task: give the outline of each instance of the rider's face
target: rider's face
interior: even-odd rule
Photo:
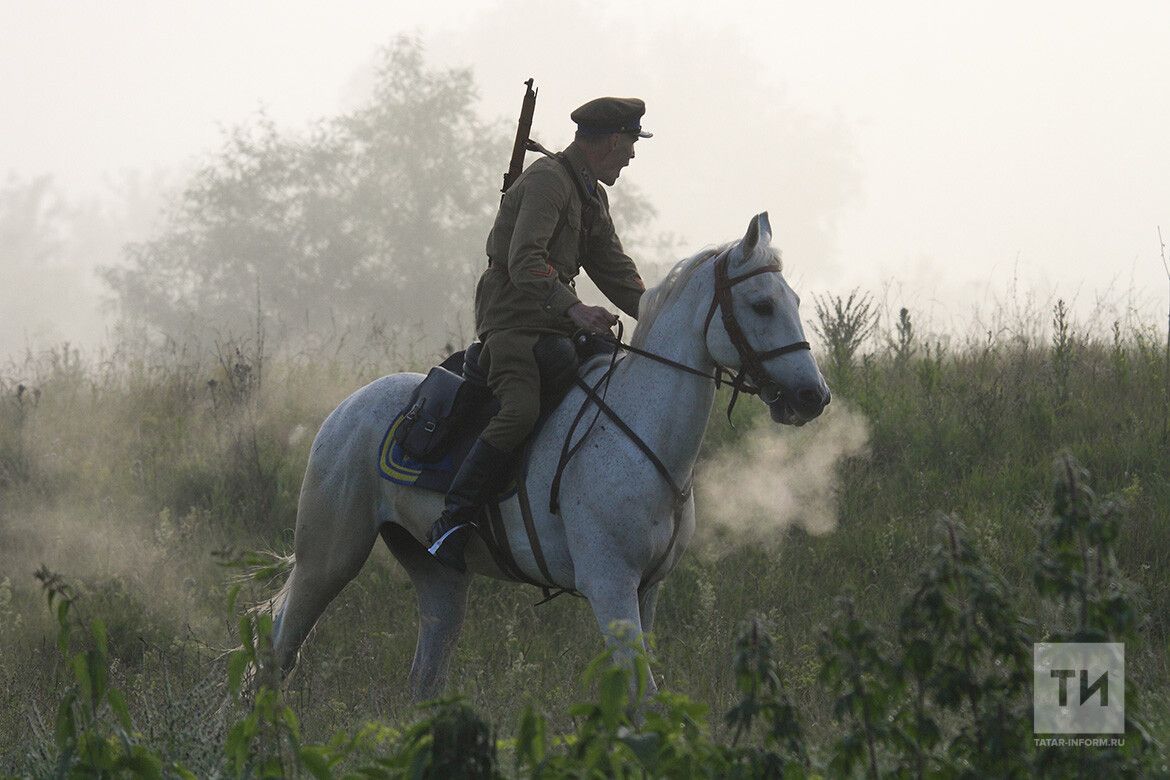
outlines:
[[[609,150],[599,164],[597,178],[606,185],[614,185],[622,170],[635,157],[634,144],[638,141],[638,136],[630,133],[617,133],[609,136]]]

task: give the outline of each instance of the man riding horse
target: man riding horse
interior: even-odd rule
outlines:
[[[582,304],[574,291],[574,280],[582,268],[612,303],[635,319],[644,285],[632,259],[623,250],[612,220],[604,184],[612,186],[635,155],[634,143],[652,135],[640,128],[645,106],[640,99],[603,97],[584,104],[570,114],[577,127],[574,141],[559,154],[535,160],[506,192],[486,245],[489,265],[478,281],[475,297],[476,332],[483,343],[480,364],[501,407],[469,451],[446,496],[444,510],[429,532],[430,553],[445,565],[464,571],[464,549],[483,505],[491,498],[513,461],[512,457],[532,431],[541,412],[541,368],[573,349],[570,336],[579,329],[606,333],[618,320],[607,308]]]

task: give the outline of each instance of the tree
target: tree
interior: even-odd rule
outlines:
[[[483,248],[498,199],[498,177],[507,160],[507,128],[481,121],[474,112],[475,86],[469,69],[428,70],[418,41],[402,38],[379,53],[370,98],[354,111],[320,121],[303,137],[281,132],[265,115],[229,133],[224,145],[190,180],[168,217],[166,228],[152,240],[128,246],[123,265],[103,268],[103,277],[116,296],[122,315],[176,338],[194,330],[241,333],[254,329],[257,315],[292,332],[324,328],[332,322],[345,328],[373,315],[400,328],[424,329],[440,342],[469,329],[471,292],[484,263]]]

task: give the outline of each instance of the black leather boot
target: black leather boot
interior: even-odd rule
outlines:
[[[465,571],[464,550],[470,535],[475,530],[482,506],[494,496],[512,461],[510,453],[499,450],[481,438],[476,440],[456,475],[446,496],[444,510],[429,530],[428,552],[443,564],[459,571]]]

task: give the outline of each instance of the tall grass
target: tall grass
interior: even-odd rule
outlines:
[[[761,537],[717,530],[719,544],[694,548],[668,580],[660,601],[655,652],[661,683],[721,714],[741,696],[729,662],[731,642],[742,620],[756,615],[774,638],[773,654],[810,742],[821,745],[839,730],[832,696],[819,681],[821,628],[832,623],[841,594],[851,593],[854,613],[882,637],[894,637],[899,619],[898,595],[916,587],[915,573],[928,565],[939,515],[962,516],[970,540],[1013,588],[1032,582],[1037,550],[1036,516],[1045,512],[1052,457],[1066,451],[1086,466],[1099,490],[1125,500],[1128,518],[1116,547],[1119,583],[1131,595],[1137,618],[1127,662],[1143,690],[1154,736],[1169,736],[1170,670],[1165,649],[1170,638],[1170,526],[1170,456],[1160,431],[1164,343],[1151,328],[1117,326],[1107,335],[1084,332],[1058,307],[1047,335],[1006,331],[945,340],[917,334],[909,309],[893,328],[822,360],[836,400],[864,413],[870,424],[869,454],[837,465],[837,531],[813,536],[797,527]],[[197,745],[223,738],[207,689],[237,632],[223,611],[228,581],[217,562],[242,549],[290,547],[297,492],[313,434],[324,417],[346,394],[379,374],[427,366],[428,356],[404,357],[348,335],[298,353],[271,354],[253,337],[200,349],[127,347],[89,361],[65,347],[8,367],[0,381],[0,699],[0,767],[18,767],[45,728],[71,678],[51,648],[54,629],[32,573],[42,563],[70,578],[88,615],[101,617],[107,629],[110,672],[133,710],[151,712],[152,733],[194,756]],[[310,640],[286,692],[304,738],[319,741],[373,719],[402,726],[415,716],[403,690],[415,638],[415,607],[408,581],[381,551],[333,605]],[[489,723],[518,723],[526,705],[547,714],[550,733],[574,727],[567,707],[581,696],[577,677],[601,646],[588,605],[565,597],[536,609],[537,594],[525,588],[484,580],[473,590],[469,619],[453,663],[453,685]],[[713,414],[703,462],[767,423],[763,410],[741,403],[735,429]],[[1061,616],[1025,588],[1018,609],[1041,626],[1055,626]],[[731,737],[731,728],[712,715],[713,738]]]
[[[1123,682],[1109,669],[1114,705],[1120,684],[1125,690],[1124,737],[1101,745],[1057,746],[1032,738],[1031,645],[1034,641],[1134,641],[1134,605],[1118,583],[1113,547],[1122,514],[1119,502],[1097,498],[1073,458],[1058,458],[1051,516],[1039,518],[1036,590],[1057,615],[1052,625],[1039,628],[1017,610],[1018,592],[990,567],[958,521],[945,517],[928,565],[901,604],[895,635],[883,636],[858,611],[853,599],[845,596],[818,640],[818,683],[834,699],[835,736],[810,743],[769,634],[755,619],[740,632],[734,655],[735,702],[722,719],[729,730],[712,737],[707,705],[666,690],[645,701],[651,667],[639,642],[631,645],[633,664],[617,664],[603,651],[584,672],[585,699],[571,706],[573,722],[566,733],[551,732],[548,717],[527,705],[511,738],[500,739],[492,726],[462,700],[427,703],[414,721],[401,728],[375,723],[338,732],[325,743],[309,740],[283,692],[273,645],[273,617],[248,611],[238,621],[240,648],[231,653],[219,699],[219,729],[204,735],[202,756],[179,755],[172,730],[160,741],[138,728],[120,688],[111,682],[108,631],[100,617],[89,622],[86,638],[77,642],[76,595],[62,577],[43,568],[36,573],[58,622],[57,651],[70,662],[73,680],[60,701],[52,740],[39,733],[22,769],[32,775],[75,776],[198,777],[189,761],[201,759],[201,776],[272,777],[506,777],[500,754],[510,755],[514,777],[713,777],[900,776],[1140,776],[1168,774],[1165,757],[1147,729],[1140,683],[1131,673]],[[229,595],[230,611],[242,586]]]

